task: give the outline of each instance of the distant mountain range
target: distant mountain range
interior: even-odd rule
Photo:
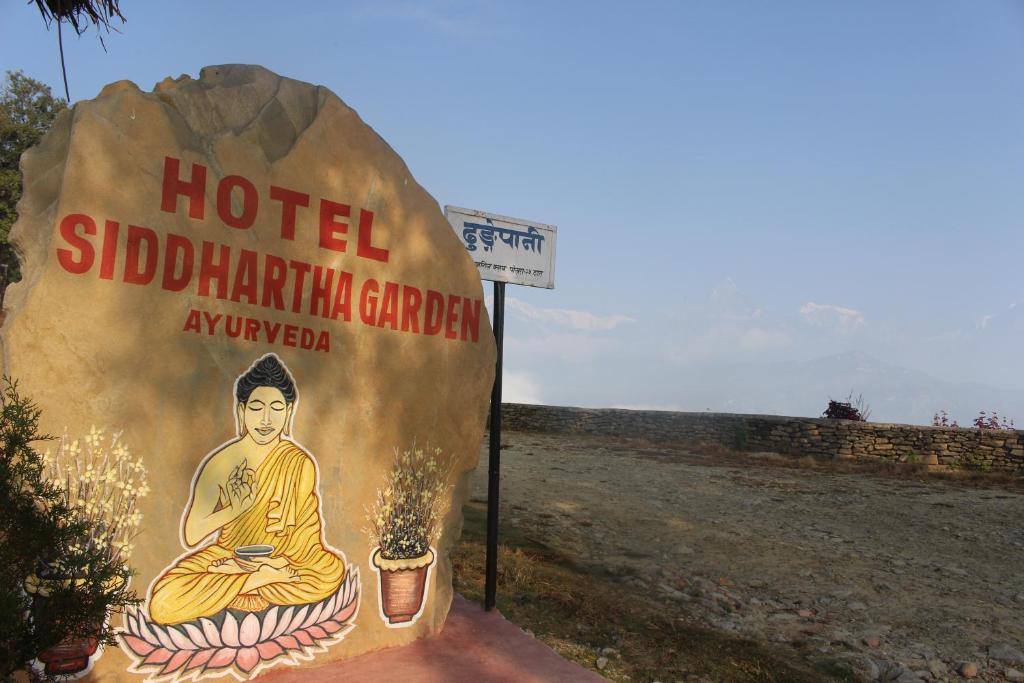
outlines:
[[[680,383],[673,401],[683,410],[705,410],[741,413],[760,413],[799,416],[820,416],[827,406],[828,399],[845,400],[852,390],[854,398],[861,393],[871,410],[870,421],[929,425],[936,411],[944,410],[963,426],[968,426],[979,410],[996,411],[1002,416],[1015,419],[1018,428],[1024,428],[1024,390],[1006,390],[978,383],[959,383],[940,380],[923,372],[885,363],[864,353],[850,352],[800,362],[754,363],[715,365],[687,371],[677,378]]]

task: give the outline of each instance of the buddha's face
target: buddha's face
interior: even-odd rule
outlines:
[[[277,439],[285,429],[291,416],[292,406],[286,402],[285,397],[279,389],[272,387],[262,386],[254,389],[246,402],[238,406],[240,424],[244,426],[245,432],[257,443],[262,445],[267,444]]]

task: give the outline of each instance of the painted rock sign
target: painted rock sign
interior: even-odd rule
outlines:
[[[313,665],[408,641],[439,629],[452,599],[450,553],[483,429],[495,355],[477,272],[431,197],[416,183],[396,153],[332,93],[249,65],[204,68],[200,79],[165,80],[150,94],[122,81],[62,115],[45,139],[24,157],[25,192],[12,238],[23,254],[25,279],[8,290],[3,337],[4,370],[42,408],[42,431],[63,435],[46,464],[90,518],[98,542],[135,571],[132,586],[146,600],[123,615],[114,615],[118,647],[99,648],[89,638],[40,653],[39,667],[104,680],[191,680],[229,676],[242,681],[281,665]],[[46,579],[32,578],[25,590],[44,596]]]

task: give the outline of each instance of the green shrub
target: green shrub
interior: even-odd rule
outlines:
[[[104,644],[113,644],[113,632],[107,615],[139,600],[127,589],[130,570],[90,540],[93,532],[76,507],[69,506],[60,487],[45,477],[43,457],[32,445],[47,438],[37,432],[41,412],[30,400],[20,395],[15,384],[5,378],[0,400],[0,680],[13,680],[16,671],[25,671],[40,652],[67,639],[94,637]],[[33,595],[26,591],[26,586],[37,586]]]
[[[865,402],[862,394],[854,398],[851,391],[846,401],[837,401],[830,398],[828,406],[821,417],[832,419],[842,419],[856,421],[867,421],[870,414],[870,408]]]

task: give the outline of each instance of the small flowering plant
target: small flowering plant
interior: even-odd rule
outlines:
[[[984,429],[1005,430],[1010,431],[1015,430],[1014,420],[1009,420],[1004,416],[1001,420],[996,411],[992,411],[991,415],[987,415],[985,411],[980,411],[978,416],[973,421],[974,428]]]
[[[372,542],[380,547],[380,556],[385,560],[401,560],[419,558],[427,553],[440,534],[440,521],[445,511],[445,494],[451,487],[449,482],[453,464],[451,456],[446,456],[440,448],[419,448],[415,446],[406,450],[395,449],[393,465],[384,484],[378,491],[374,505],[368,512],[369,528],[368,533]]]
[[[933,415],[932,422],[932,426],[941,427],[959,428],[959,425],[955,419],[951,420],[945,410],[940,410]]]
[[[971,424],[974,428],[985,429],[1011,431],[1015,429],[1014,421],[1005,417],[1000,418],[995,410],[990,415],[983,411],[979,411],[979,415],[975,417]],[[954,420],[950,420],[945,410],[940,410],[933,415],[932,422],[932,426],[959,428],[959,424]]]
[[[82,458],[81,467],[88,469],[89,454],[104,445],[102,436],[91,434],[84,453],[69,453],[70,442],[61,439],[57,454],[46,455],[35,446],[52,439],[38,430],[42,412],[30,399],[19,393],[16,382],[6,377],[0,380],[0,583],[5,590],[0,609],[0,680],[10,680],[20,671],[33,680],[50,680],[85,670],[100,646],[116,643],[109,616],[139,602],[127,584],[132,573],[112,544],[98,541],[104,530],[99,528],[103,515],[88,515],[78,499],[94,501],[113,495],[99,491],[89,495],[78,482],[79,470],[72,458]],[[55,479],[60,466],[65,467],[59,484]]]
[[[142,518],[137,508],[139,500],[148,493],[145,468],[140,459],[133,460],[127,447],[120,442],[120,431],[107,437],[103,429],[94,428],[81,440],[70,440],[66,434],[60,438],[56,452],[47,451],[40,459],[41,475],[49,481],[53,497],[50,504],[68,511],[73,523],[65,545],[50,548],[36,560],[37,570],[25,579],[24,589],[31,597],[31,617],[37,628],[50,633],[48,642],[56,642],[58,631],[66,634],[60,642],[40,650],[37,657],[46,675],[77,673],[87,669],[92,658],[100,656],[99,645],[115,643],[108,618],[112,611],[121,611],[139,601],[127,587],[131,574],[128,561]],[[76,621],[70,625],[65,615],[77,608]]]
[[[133,458],[129,448],[121,440],[122,432],[114,432],[108,436],[105,431],[94,426],[82,440],[72,440],[65,434],[60,440],[56,453],[46,452],[43,457],[46,474],[59,487],[67,505],[77,509],[80,518],[90,530],[89,535],[71,550],[99,552],[108,562],[127,567],[142,520],[139,503],[149,492],[146,469],[141,458]]]

